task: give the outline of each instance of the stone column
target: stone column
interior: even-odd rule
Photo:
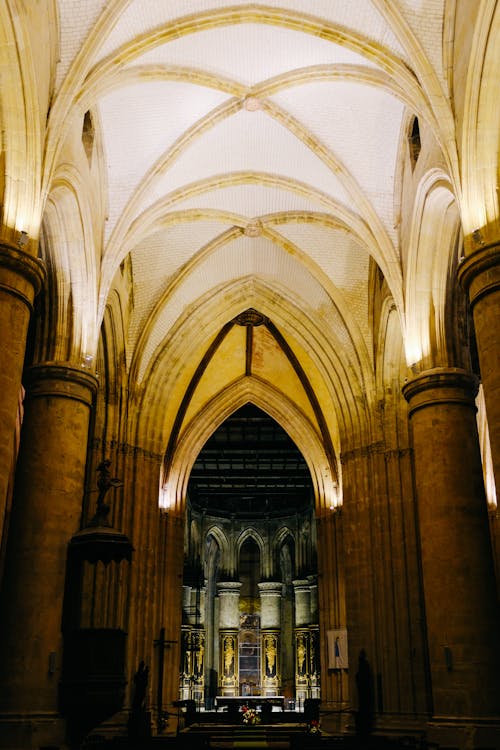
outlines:
[[[446,722],[453,717],[498,717],[500,713],[500,692],[498,688],[500,665],[498,642],[499,619],[475,412],[476,379],[468,373],[457,368],[438,368],[420,374],[404,386],[403,393],[408,402],[413,443],[421,558],[434,718]],[[445,744],[460,744],[456,738],[447,737]]]
[[[310,582],[305,579],[303,580],[293,580],[295,604],[295,623],[296,627],[309,626],[310,622],[311,602]]]
[[[309,575],[308,578],[310,585],[310,618],[309,622],[312,624],[317,624],[319,619],[318,589],[317,576],[315,575]]]
[[[2,360],[0,371],[0,541],[2,537],[8,481],[14,453],[14,436],[25,351],[27,332],[34,298],[41,288],[44,277],[44,271],[40,261],[16,248],[0,243],[0,349]]]
[[[234,581],[228,582],[219,582],[217,586],[219,598],[219,626],[220,648],[220,667],[219,671],[220,677],[221,694],[225,696],[234,696],[239,694],[238,659],[239,604],[241,583]]]
[[[280,659],[281,637],[281,617],[280,619],[282,586],[281,582],[262,582],[258,584],[261,607],[261,678],[262,694],[267,695],[278,695],[281,681]]]
[[[90,411],[97,382],[90,373],[68,364],[45,363],[31,368],[27,374],[24,425],[18,464],[3,587],[0,598],[0,712],[0,746],[14,747],[56,745],[63,741],[63,725],[58,720],[58,685],[60,678],[62,642],[61,628],[65,580],[67,545],[80,526]]]
[[[461,265],[459,271],[459,281],[468,292],[472,311],[483,387],[487,414],[493,466],[496,483],[496,493],[500,503],[500,326],[500,243],[486,245],[470,254]]]
[[[309,631],[311,604],[310,582],[304,578],[304,580],[293,580],[295,604],[295,650],[296,658],[295,683],[296,699],[299,705],[303,705],[305,699],[310,697],[310,682],[309,667],[310,663],[309,644],[310,635]]]

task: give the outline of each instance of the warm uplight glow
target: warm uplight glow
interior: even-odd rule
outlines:
[[[159,494],[159,507],[164,510],[168,510],[173,504],[170,490],[168,485],[163,485],[165,486],[160,487]]]
[[[329,505],[329,509],[333,512],[338,510],[342,504],[342,499],[341,490],[335,480],[332,484],[332,491]]]
[[[425,310],[416,310],[412,316],[411,323],[407,324],[404,345],[407,366],[413,370],[411,371],[416,373],[420,364],[429,354],[431,350],[431,345],[428,327],[428,309],[426,306]]]
[[[475,192],[471,192],[462,206],[462,222],[465,238],[468,235],[473,238],[473,235],[478,232],[483,233],[481,228],[487,226],[487,217],[484,200],[481,195],[480,191]]]
[[[88,353],[84,353],[82,357],[81,366],[86,369],[91,369],[94,360],[94,356],[93,355]]]

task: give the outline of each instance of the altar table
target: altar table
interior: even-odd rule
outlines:
[[[252,696],[217,696],[215,700],[217,710],[221,707],[227,707],[229,711],[238,711],[241,706],[245,706],[257,709],[266,710],[271,710],[274,705],[284,710],[284,696],[260,696],[254,695]]]

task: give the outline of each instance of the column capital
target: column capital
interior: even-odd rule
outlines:
[[[217,590],[219,595],[234,594],[239,594],[242,584],[238,581],[228,581],[224,582],[217,582]]]
[[[402,392],[409,405],[409,413],[411,414],[418,409],[441,404],[449,403],[460,404],[474,408],[479,383],[477,377],[472,373],[460,368],[446,367],[438,367],[423,372],[408,381],[403,385]]]
[[[283,583],[267,581],[258,583],[259,592],[261,596],[272,595],[281,595]]]
[[[458,274],[458,278],[461,285],[469,294],[469,298],[471,307],[481,298],[490,294],[495,291],[500,291],[500,242],[490,243],[474,251],[464,259],[459,268]]]
[[[299,579],[291,581],[295,590],[296,591],[309,591],[310,589],[310,581],[307,579]]]
[[[32,366],[27,370],[24,383],[27,391],[26,399],[50,396],[67,398],[80,401],[90,406],[97,389],[97,379],[92,373],[69,362],[43,362]]]
[[[40,291],[46,275],[44,266],[40,260],[14,246],[4,243],[0,243],[0,289],[20,298],[31,311],[33,299]],[[20,278],[24,283],[19,283]]]

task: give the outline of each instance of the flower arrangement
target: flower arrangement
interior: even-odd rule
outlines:
[[[258,724],[260,721],[260,717],[255,709],[249,707],[245,705],[242,706],[243,722],[245,724]]]
[[[320,725],[318,720],[314,719],[313,719],[307,723],[307,733],[310,734],[314,734],[318,735],[321,734],[321,730]]]

